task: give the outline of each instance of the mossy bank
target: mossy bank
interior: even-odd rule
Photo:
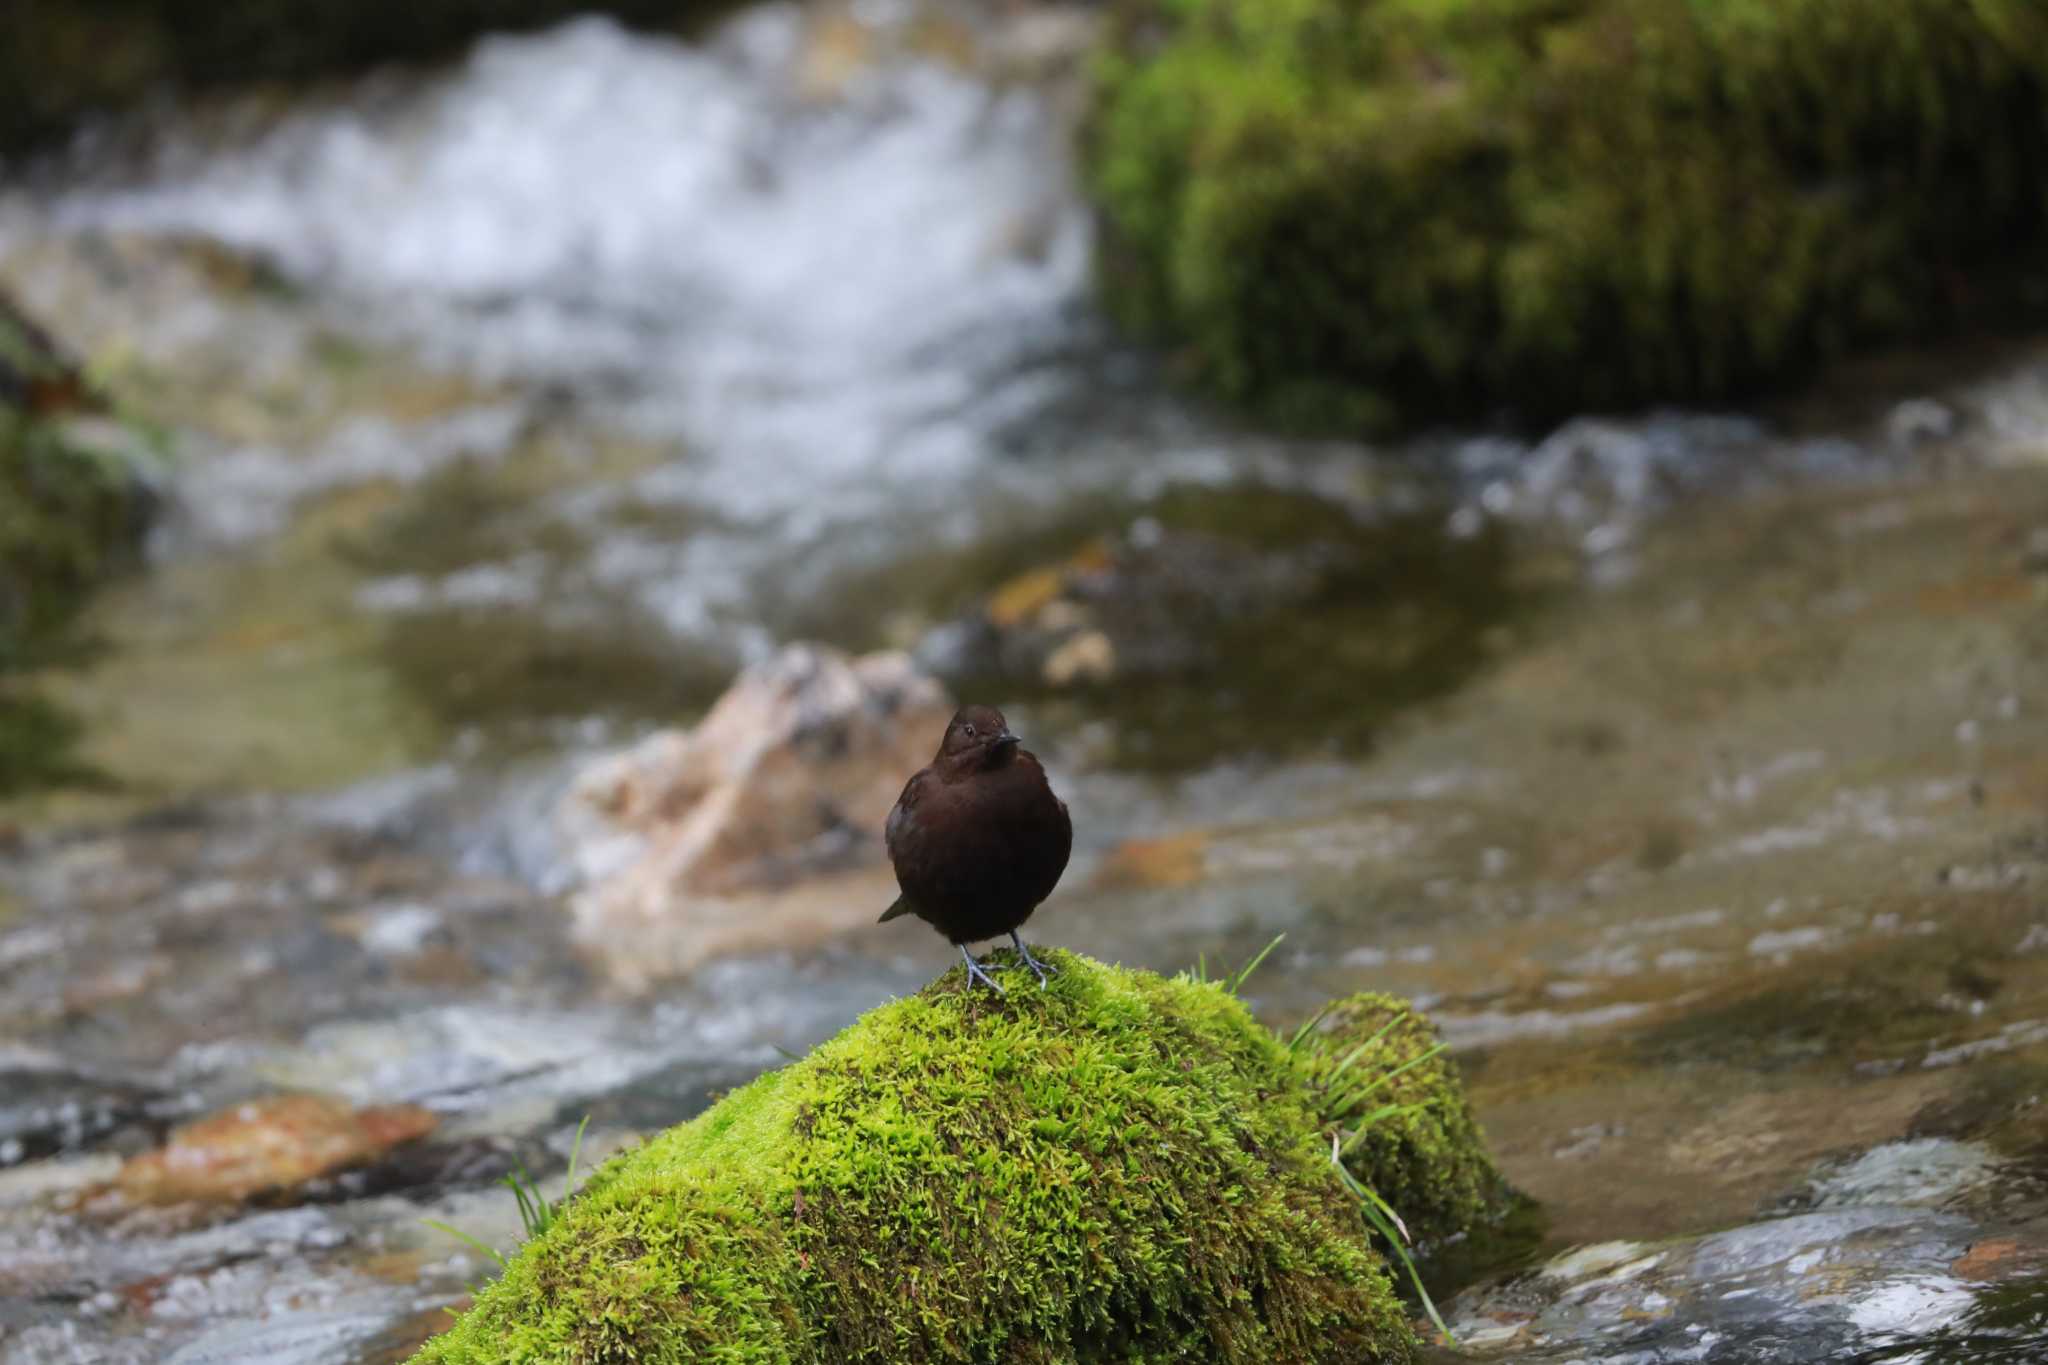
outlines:
[[[600,1170],[554,1226],[525,1247],[469,1313],[416,1357],[422,1365],[509,1361],[1014,1362],[1108,1361],[1343,1362],[1410,1360],[1418,1344],[1386,1265],[1332,1162],[1331,1072],[1354,1051],[1347,1077],[1384,1075],[1413,1057],[1428,1027],[1385,1000],[1364,1001],[1338,1031],[1295,1046],[1265,1030],[1223,987],[1114,968],[1067,953],[1048,954],[1058,973],[1044,992],[1022,970],[999,970],[1008,996],[967,988],[958,968],[916,996],[879,1007],[830,1042]],[[1396,1076],[1411,1127],[1382,1149],[1359,1143],[1350,1160],[1369,1184],[1379,1158],[1439,1236],[1481,1218],[1498,1179],[1478,1142],[1454,1075],[1437,1059]]]
[[[2034,0],[1123,0],[1106,44],[1088,153],[1090,181],[1108,230],[1100,271],[1107,303],[1125,323],[1176,348],[1207,387],[1291,425],[1345,427],[1509,410],[1536,419],[1594,406],[1719,397],[1792,380],[1852,348],[1938,334],[1962,326],[2048,317],[2048,15]]]
[[[71,362],[40,329],[0,295],[0,798],[79,776],[66,753],[77,736],[77,724],[64,710],[8,681],[11,675],[44,663],[72,647],[71,626],[91,589],[135,559],[156,499],[132,450],[105,449],[65,415],[95,403]],[[130,433],[101,421],[102,436],[118,430],[124,445]]]
[[[720,0],[412,0],[295,0],[287,5],[270,0],[12,0],[0,32],[0,84],[12,97],[0,107],[0,154],[18,152],[58,136],[82,117],[136,105],[154,94],[268,81],[300,82],[355,71],[383,61],[446,59],[480,33],[542,26],[595,10],[632,22],[673,28],[725,9]]]

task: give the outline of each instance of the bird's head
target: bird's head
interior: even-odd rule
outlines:
[[[959,709],[949,724],[935,761],[957,771],[970,771],[996,766],[1008,760],[1015,752],[1020,742],[1018,736],[1011,732],[1001,712],[989,706],[969,705]]]

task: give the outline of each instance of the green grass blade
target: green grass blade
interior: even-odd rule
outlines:
[[[1333,1160],[1343,1184],[1360,1200],[1361,1212],[1386,1243],[1392,1255],[1404,1268],[1428,1317],[1447,1342],[1456,1345],[1455,1338],[1443,1320],[1423,1282],[1418,1268],[1407,1249],[1407,1233],[1398,1216],[1383,1199],[1356,1179],[1336,1156],[1333,1144]]]
[[[522,1162],[516,1162],[516,1173],[504,1176],[504,1182],[513,1192],[518,1202],[523,1226],[529,1240],[545,1231],[548,1225],[548,1207]]]
[[[1369,1095],[1374,1091],[1415,1067],[1432,1059],[1445,1050],[1447,1044],[1440,1042],[1433,1047],[1404,1063],[1366,1082],[1352,1098],[1354,1102]]]
[[[1331,1012],[1335,1008],[1336,1002],[1332,1001],[1321,1009],[1298,1029],[1287,1044],[1290,1053],[1297,1051],[1310,1034]]]
[[[1382,1040],[1393,1027],[1407,1017],[1407,1011],[1402,1011],[1389,1018],[1375,1033],[1352,1049],[1333,1071],[1329,1080],[1333,1081],[1344,1073],[1366,1050]]]
[[[483,1241],[444,1222],[431,1219],[422,1219],[425,1225],[447,1234],[488,1256],[503,1269],[507,1263],[504,1256],[495,1249]]]
[[[590,1117],[587,1113],[579,1124],[572,1146],[572,1150],[569,1160],[563,1198],[566,1199],[575,1188],[581,1146]]]
[[[1285,933],[1276,936],[1256,955],[1236,973],[1226,980],[1225,989],[1229,994],[1236,995],[1250,976],[1280,944],[1285,939]]]

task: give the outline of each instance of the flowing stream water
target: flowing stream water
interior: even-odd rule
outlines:
[[[696,46],[591,22],[485,43],[454,69],[210,105],[112,129],[0,194],[0,283],[90,354],[125,400],[174,432],[169,515],[148,571],[106,593],[90,623],[104,649],[44,682],[88,727],[84,753],[111,781],[0,813],[0,1361],[401,1359],[485,1267],[429,1218],[509,1246],[517,1220],[495,1178],[517,1160],[558,1172],[582,1117],[600,1153],[664,1125],[946,967],[946,945],[898,926],[736,957],[636,993],[571,944],[559,898],[573,878],[546,809],[581,757],[701,710],[738,668],[793,638],[909,648],[961,678],[958,615],[1001,581],[1110,537],[1236,547],[1186,564],[1177,602],[1237,592],[1247,568],[1310,551],[1327,590],[1279,596],[1202,649],[1163,631],[1156,666],[1086,689],[994,678],[1076,811],[1077,858],[1033,929],[1044,940],[1159,969],[1246,958],[1284,932],[1248,994],[1276,1025],[1367,986],[1413,995],[1443,1024],[1507,1174],[1536,1201],[1497,1242],[1441,1263],[1467,1344],[1520,1359],[1901,1359],[1960,1340],[1986,1352],[2047,1350],[2048,776],[2048,358],[2023,346],[1874,368],[1770,413],[1584,418],[1539,441],[1455,431],[1380,450],[1262,438],[1169,393],[1153,363],[1110,339],[1089,307],[1090,225],[1067,154],[1085,15],[858,6],[748,10]],[[278,1201],[153,1208],[103,1189],[175,1122],[284,1089],[432,1110],[436,1132]],[[1809,1274],[1836,1279],[1793,1300],[1746,1297]],[[1581,1260],[1515,1274],[1532,1256],[1590,1243]]]

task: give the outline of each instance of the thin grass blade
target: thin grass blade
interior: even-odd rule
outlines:
[[[504,1256],[488,1244],[473,1236],[439,1220],[423,1219],[425,1225],[454,1237],[465,1244],[487,1255],[503,1269],[507,1265]]]
[[[1290,1040],[1288,1046],[1289,1053],[1297,1051],[1310,1034],[1331,1012],[1335,1007],[1336,1001],[1327,1004],[1297,1030]]]
[[[1231,994],[1238,994],[1247,979],[1284,940],[1285,935],[1281,934],[1272,939],[1266,946],[1236,973],[1226,980],[1226,991]]]

